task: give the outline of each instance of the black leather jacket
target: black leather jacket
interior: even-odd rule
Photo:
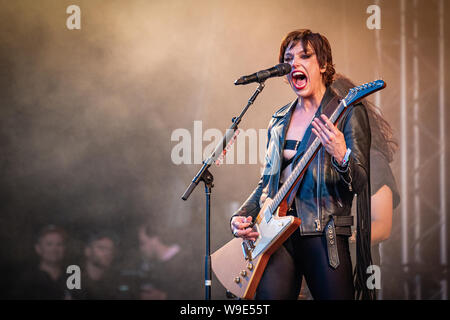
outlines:
[[[348,166],[344,168],[339,167],[322,146],[319,151],[307,169],[295,198],[297,215],[301,220],[300,231],[302,235],[317,235],[322,233],[331,217],[349,216],[354,195],[364,189],[368,181],[369,168],[370,128],[366,110],[362,104],[357,104],[348,108],[338,124],[338,128],[344,135],[347,147],[352,150]],[[287,128],[297,101],[297,100],[281,108],[273,115],[268,127],[268,141],[263,174],[256,188],[234,215],[252,216],[256,217],[261,208],[260,199],[263,192],[267,192],[269,198],[273,198],[279,189],[280,169],[282,154]],[[337,105],[338,99],[333,90],[328,87],[315,116],[325,113],[329,116]],[[302,139],[315,138],[310,125]],[[293,161],[293,167],[297,164],[301,158],[303,152],[298,152]],[[338,227],[335,232],[339,234]],[[344,232],[340,234],[350,235]]]

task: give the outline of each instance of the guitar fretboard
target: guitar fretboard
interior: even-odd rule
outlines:
[[[320,139],[316,137],[310,146],[304,154],[302,158],[292,171],[291,173],[282,186],[278,191],[275,196],[272,203],[268,207],[265,213],[266,222],[269,222],[272,217],[274,213],[281,203],[301,173],[312,158],[321,145]],[[335,124],[340,115],[346,108],[346,104],[345,99],[340,102],[338,106],[329,119],[334,124]]]

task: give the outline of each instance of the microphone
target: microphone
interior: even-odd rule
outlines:
[[[263,82],[267,79],[272,77],[276,77],[283,76],[287,74],[291,71],[291,67],[290,64],[286,63],[281,63],[269,69],[263,70],[247,76],[244,76],[240,78],[233,83],[236,85],[243,85],[255,82],[259,82],[259,83]]]

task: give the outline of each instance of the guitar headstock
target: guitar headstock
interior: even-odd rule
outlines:
[[[358,101],[362,99],[368,95],[382,89],[386,87],[386,83],[382,80],[377,80],[372,82],[361,85],[350,89],[348,93],[344,99],[347,106]]]

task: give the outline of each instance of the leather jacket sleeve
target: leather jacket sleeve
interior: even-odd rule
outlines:
[[[348,185],[350,191],[352,191],[358,194],[363,190],[368,180],[369,168],[370,142],[371,142],[370,131],[370,127],[367,112],[364,106],[359,103],[350,108],[343,122],[343,127],[341,130],[344,135],[347,147],[351,149],[348,165],[344,168],[340,167],[333,158],[332,163],[337,172],[339,172],[342,180]]]

